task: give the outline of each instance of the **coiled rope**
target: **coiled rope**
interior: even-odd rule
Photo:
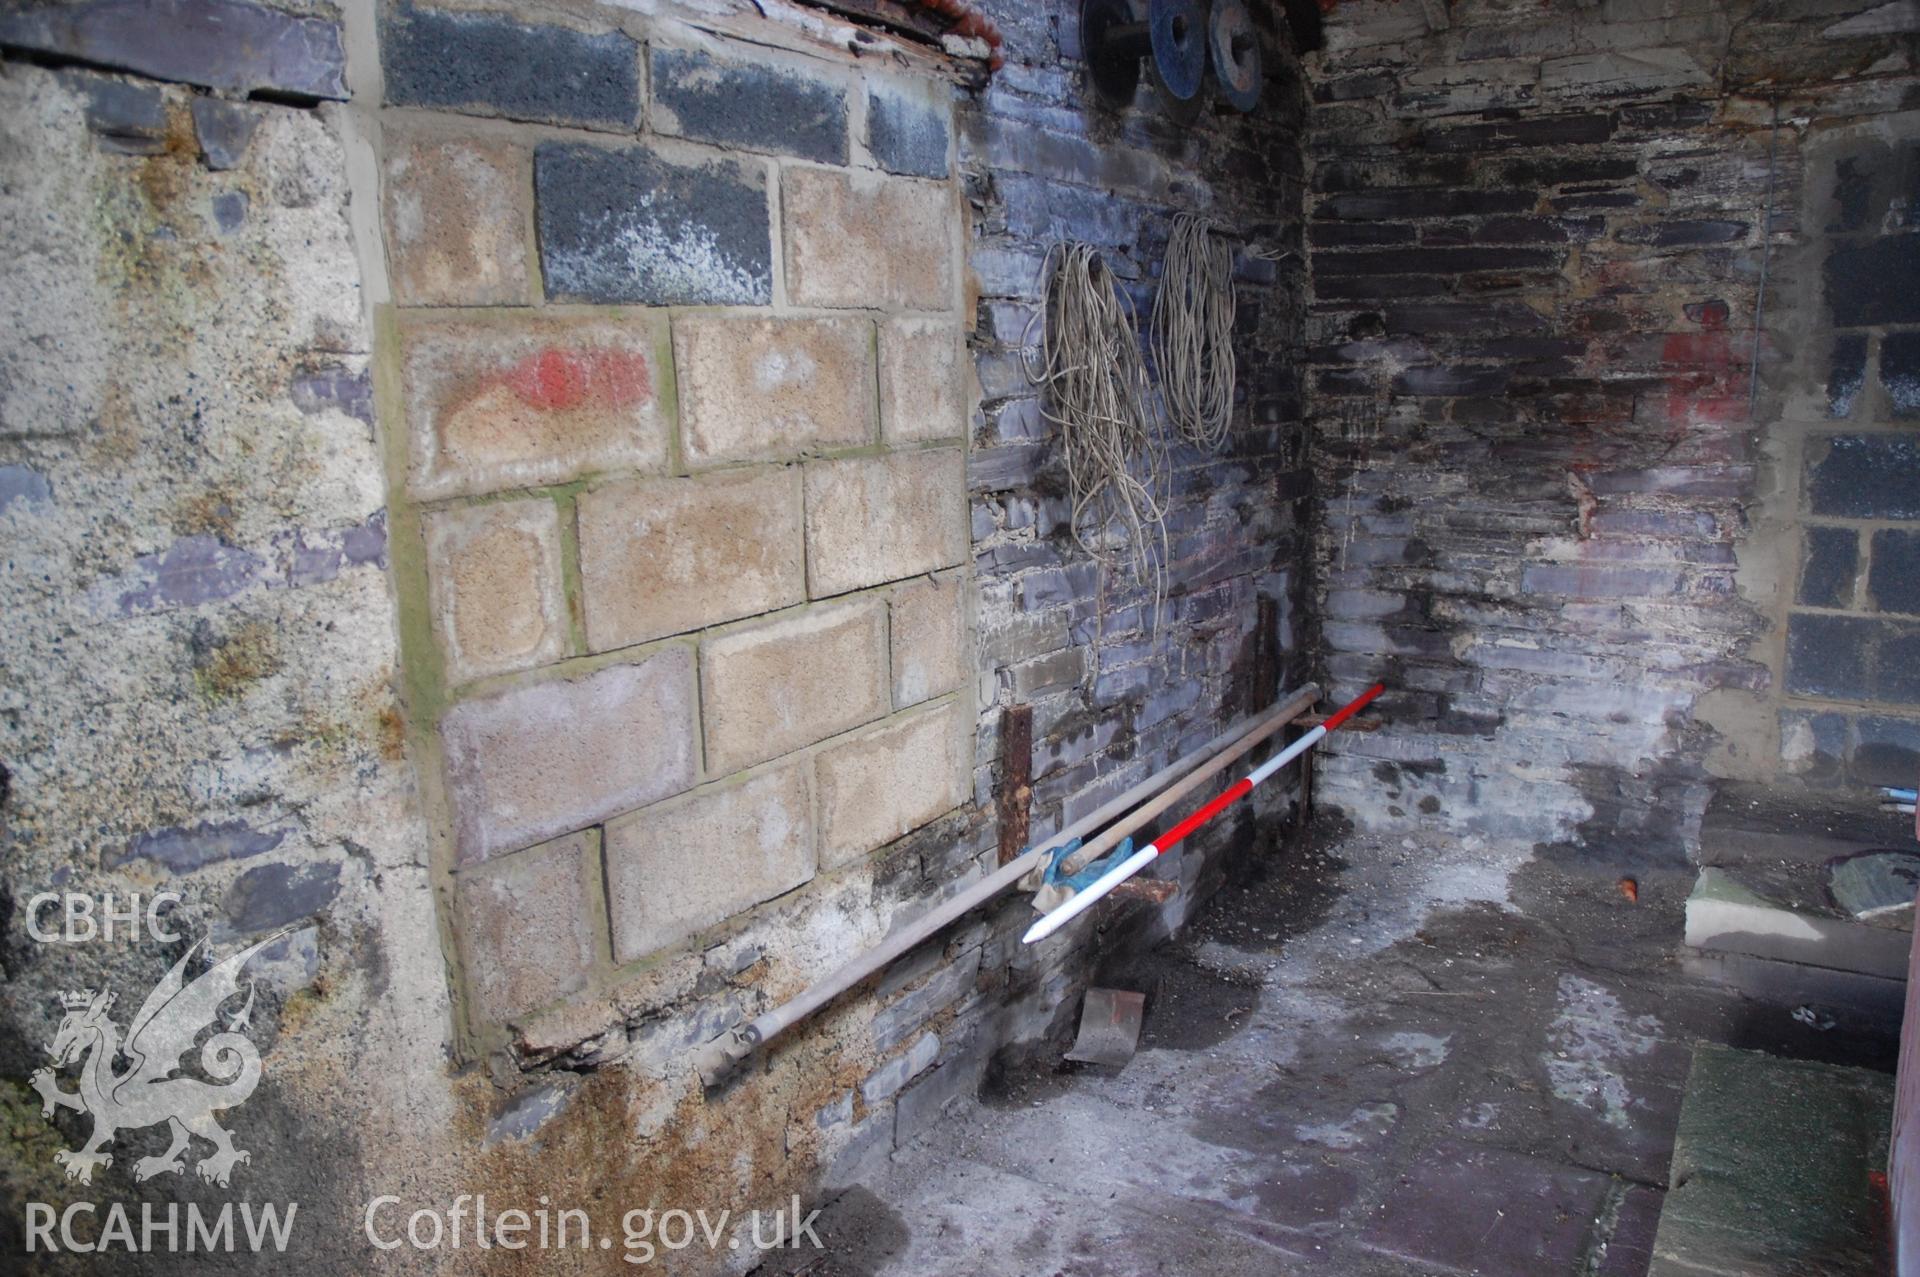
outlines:
[[[1091,245],[1074,242],[1051,247],[1042,266],[1046,304],[1029,319],[1022,350],[1028,378],[1046,389],[1041,411],[1057,427],[1070,487],[1072,533],[1077,544],[1105,566],[1123,561],[1152,586],[1155,625],[1165,591],[1165,495],[1170,479],[1169,453],[1153,423],[1148,379],[1134,312]]]
[[[1184,439],[1210,450],[1219,450],[1231,425],[1236,369],[1232,340],[1235,312],[1231,249],[1212,223],[1203,217],[1181,214],[1174,217],[1152,316],[1152,350],[1169,416]]]

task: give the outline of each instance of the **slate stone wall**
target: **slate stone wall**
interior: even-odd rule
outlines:
[[[1308,489],[1298,347],[1304,311],[1299,209],[1303,182],[1296,136],[1306,108],[1290,33],[1270,22],[1261,35],[1268,75],[1259,108],[1244,116],[1207,100],[1188,120],[1146,81],[1126,110],[1103,106],[1083,79],[1077,37],[1078,3],[991,6],[1015,58],[961,114],[960,161],[976,231],[971,260],[979,296],[974,351],[982,398],[969,459],[975,566],[980,588],[982,693],[1034,705],[1036,833],[1084,813],[1309,674],[1298,609],[1306,587]],[[1069,495],[1056,431],[1023,361],[1050,247],[1080,240],[1098,247],[1145,331],[1171,219],[1178,212],[1203,213],[1226,228],[1235,250],[1238,386],[1232,431],[1218,453],[1176,445],[1168,501],[1168,592],[1156,619],[1148,584],[1127,571],[1105,571],[1072,544]],[[1275,686],[1254,686],[1254,651],[1271,643]],[[982,725],[983,767],[998,746]],[[1263,599],[1271,617],[1269,633],[1258,633]]]
[[[1328,675],[1344,690],[1384,676],[1391,730],[1331,741],[1320,795],[1370,827],[1469,831],[1619,860],[1685,858],[1714,777],[1803,778],[1818,767],[1857,783],[1886,773],[1854,763],[1864,744],[1909,730],[1908,625],[1871,588],[1875,561],[1886,597],[1899,600],[1910,438],[1866,359],[1869,330],[1900,366],[1899,301],[1913,241],[1889,209],[1915,131],[1902,111],[1914,89],[1905,16],[1866,4],[1619,2],[1520,11],[1497,5],[1340,4],[1313,69],[1310,352],[1318,503],[1319,641]],[[1828,196],[1839,157],[1823,140],[1851,127],[1879,139],[1845,197],[1860,207],[1844,233]],[[1823,427],[1830,397],[1871,429]]]

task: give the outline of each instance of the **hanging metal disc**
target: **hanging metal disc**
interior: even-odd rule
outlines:
[[[1262,55],[1257,33],[1244,0],[1214,0],[1209,17],[1209,48],[1222,99],[1238,111],[1249,112],[1256,108],[1262,89]]]
[[[1197,98],[1202,86],[1207,61],[1203,11],[1200,0],[1150,0],[1148,21],[1155,77],[1161,89],[1174,100],[1184,102]]]

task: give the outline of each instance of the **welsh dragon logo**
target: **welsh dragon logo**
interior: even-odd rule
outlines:
[[[218,1024],[222,1004],[238,993],[241,969],[277,935],[221,961],[188,983],[184,972],[205,941],[195,943],[149,994],[128,1027],[124,1044],[108,1014],[116,997],[110,992],[88,990],[61,995],[65,1014],[49,1050],[53,1065],[36,1070],[29,1082],[42,1098],[45,1117],[60,1107],[91,1115],[92,1131],[80,1149],[57,1151],[54,1156],[69,1178],[88,1185],[95,1169],[112,1165],[109,1149],[118,1132],[167,1123],[172,1141],[164,1154],[140,1158],[133,1169],[136,1181],[183,1170],[192,1135],[211,1143],[216,1151],[197,1162],[196,1171],[207,1182],[227,1187],[234,1165],[252,1160],[214,1119],[214,1113],[237,1106],[251,1095],[262,1073],[259,1051],[241,1031],[249,1027],[254,997],[250,982],[244,1006],[230,1015],[223,1031]],[[200,1045],[200,1065],[213,1082],[178,1074],[185,1056],[208,1026],[217,1030]],[[83,1061],[74,1093],[59,1089],[56,1071]],[[113,1072],[117,1055],[131,1062],[124,1072]]]

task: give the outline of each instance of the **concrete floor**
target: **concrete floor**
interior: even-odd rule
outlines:
[[[782,1271],[873,1276],[1323,1273],[1391,1277],[1438,1273],[1627,1275],[1646,1272],[1692,1042],[1699,1039],[1891,1069],[1893,1046],[1872,1027],[1760,1004],[1679,970],[1680,915],[1692,874],[1640,872],[1636,904],[1607,876],[1536,860],[1527,849],[1322,835],[1226,889],[1189,933],[1101,982],[1148,992],[1141,1052],[1121,1070],[1061,1064],[996,1069],[979,1101],[960,1108],[941,1131],[898,1153],[884,1175],[837,1198],[817,1228],[828,1248]]]

